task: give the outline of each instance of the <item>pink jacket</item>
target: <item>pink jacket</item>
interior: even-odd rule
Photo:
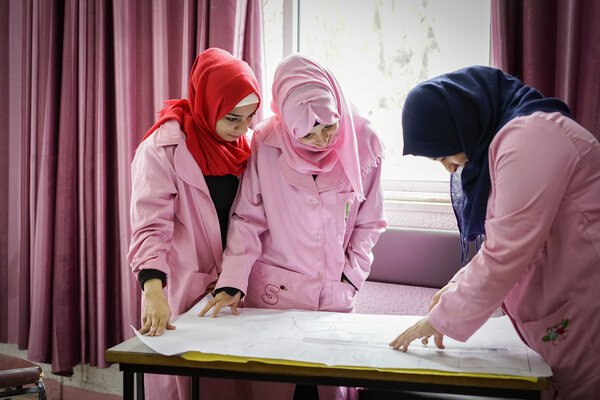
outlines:
[[[167,274],[166,294],[173,318],[186,311],[197,302],[205,292],[207,285],[217,279],[222,257],[222,248],[220,228],[217,214],[201,170],[186,146],[184,134],[175,120],[168,120],[138,147],[132,165],[132,190],[131,213],[132,236],[128,258],[136,277],[141,269],[157,269]],[[186,377],[146,374],[146,399],[187,400],[191,381]],[[215,400],[231,400],[245,397],[246,390],[242,381],[207,378],[201,378],[199,386]]]
[[[499,131],[489,147],[489,166],[492,186],[488,203],[485,227],[486,239],[477,255],[453,279],[457,281],[441,298],[439,304],[429,313],[429,321],[441,333],[462,341],[468,339],[502,303],[525,343],[541,355],[553,368],[555,387],[566,389],[576,399],[575,390],[584,387],[583,382],[595,380],[596,389],[600,389],[600,364],[596,361],[600,350],[600,171],[600,145],[592,135],[574,121],[560,114],[537,112],[529,116],[515,118]]]
[[[256,129],[252,142],[252,155],[245,173],[229,227],[228,242],[217,287],[233,287],[245,292],[244,305],[249,307],[318,310],[349,312],[354,309],[354,286],[341,282],[342,273],[359,290],[369,273],[372,260],[371,249],[386,226],[381,182],[380,157],[362,178],[366,200],[359,204],[349,182],[339,165],[328,173],[317,175],[316,180],[312,176],[298,173],[288,166],[272,134],[272,126],[268,119]],[[358,149],[369,149],[373,140],[379,140],[373,132],[363,128],[367,122],[360,120]]]
[[[185,137],[176,121],[172,120],[166,122],[151,136],[142,143],[137,150],[132,165],[132,190],[131,213],[132,236],[129,254],[130,265],[136,275],[143,269],[157,269],[167,274],[166,292],[173,317],[177,316],[194,305],[210,283],[217,279],[222,257],[222,247],[218,217],[201,170],[185,145]]]

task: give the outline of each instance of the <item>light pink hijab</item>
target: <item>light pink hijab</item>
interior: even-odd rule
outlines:
[[[365,199],[361,177],[361,171],[355,126],[353,116],[337,81],[328,69],[307,57],[294,53],[282,60],[276,69],[272,88],[273,100],[271,107],[277,117],[284,132],[277,132],[277,139],[284,156],[290,167],[301,173],[313,175],[331,171],[338,159],[359,201]],[[321,149],[301,143],[298,139],[309,133],[316,121],[323,124],[332,124],[339,120],[339,127],[331,146]]]

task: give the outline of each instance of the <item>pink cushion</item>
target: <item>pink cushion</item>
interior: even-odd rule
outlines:
[[[440,289],[405,285],[366,281],[356,296],[355,305],[355,312],[367,314],[416,315],[424,315],[427,313],[432,297]]]

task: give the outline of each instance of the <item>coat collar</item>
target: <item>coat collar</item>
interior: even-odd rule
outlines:
[[[156,137],[156,147],[162,147],[175,146],[173,157],[173,163],[177,176],[186,183],[198,189],[206,196],[208,201],[212,204],[212,199],[203,174],[197,163],[185,144],[185,135],[181,130],[178,123],[173,120],[168,120],[160,127]],[[202,226],[209,241],[211,251],[215,261],[215,265],[220,265],[222,261],[222,247],[218,217],[215,208],[207,207],[204,212],[211,213],[210,217],[202,218]]]
[[[304,189],[314,193],[317,193],[335,188],[344,184],[347,180],[339,160],[335,165],[332,171],[317,175],[315,180],[312,175],[302,174],[291,168],[280,150],[280,154],[277,163],[283,177],[290,184]],[[264,144],[280,149],[280,147],[275,137],[275,130],[265,136]]]
[[[211,196],[204,178],[203,173],[185,144],[185,135],[176,120],[168,120],[160,127],[157,133],[156,143],[157,147],[175,146],[174,156],[173,164],[177,175],[184,181],[190,185],[199,189],[207,195]]]

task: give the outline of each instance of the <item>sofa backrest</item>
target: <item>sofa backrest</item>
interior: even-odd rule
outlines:
[[[450,280],[459,269],[461,257],[460,237],[458,231],[393,227],[388,229],[382,234],[373,249],[374,259],[368,280],[376,282],[395,283],[407,285],[441,288]]]

